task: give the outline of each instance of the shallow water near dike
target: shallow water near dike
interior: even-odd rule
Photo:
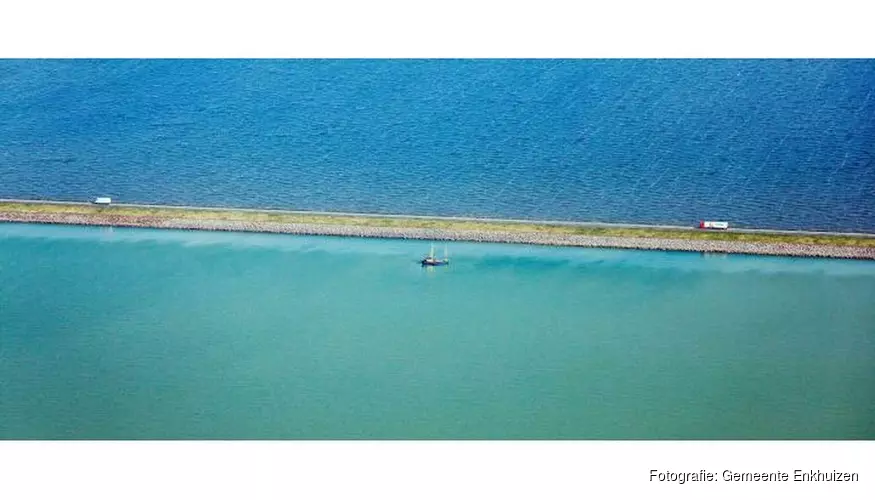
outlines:
[[[450,244],[451,266],[425,270],[416,263],[428,249],[428,242],[276,235],[0,224],[0,438],[7,439],[670,439],[875,439],[875,266],[874,262],[461,243]]]

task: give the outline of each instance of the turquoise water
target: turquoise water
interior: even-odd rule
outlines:
[[[429,246],[423,242],[291,236],[0,224],[0,438],[224,438],[868,438],[875,436],[875,262],[553,248],[488,244],[451,244],[452,266],[424,271],[415,262]]]

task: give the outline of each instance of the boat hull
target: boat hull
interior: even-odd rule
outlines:
[[[423,259],[421,262],[422,267],[423,266],[436,267],[449,265],[449,261],[431,261],[427,259]]]

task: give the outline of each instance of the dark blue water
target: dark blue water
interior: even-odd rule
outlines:
[[[758,227],[875,231],[875,60],[260,60],[166,60],[70,61],[0,60],[0,197],[80,200],[102,194],[130,202],[598,221],[688,224],[705,217]]]

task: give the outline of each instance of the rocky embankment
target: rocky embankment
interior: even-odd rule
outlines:
[[[875,247],[814,245],[731,241],[567,235],[544,232],[526,232],[377,227],[325,224],[230,221],[117,215],[109,213],[99,214],[81,214],[0,212],[0,221],[15,222],[174,229],[276,233],[310,235],[411,239],[533,244],[543,245],[587,247],[747,254],[862,259],[875,260]]]

